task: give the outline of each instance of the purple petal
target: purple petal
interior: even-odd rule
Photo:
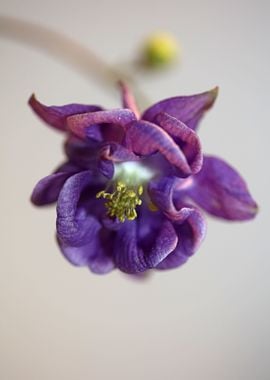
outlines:
[[[154,122],[156,117],[159,113],[166,113],[180,120],[187,125],[190,129],[196,130],[197,126],[203,115],[206,110],[210,108],[213,104],[217,96],[218,89],[217,87],[209,91],[197,95],[189,96],[185,96],[169,98],[159,102],[155,104],[146,110],[142,115],[142,119],[147,121]]]
[[[201,147],[200,141],[197,134],[183,123],[175,118],[167,114],[163,113],[164,114],[158,114],[156,118],[158,124],[174,139],[176,143],[179,143],[187,159],[193,174],[194,174],[201,170],[203,157]]]
[[[40,180],[35,187],[32,193],[31,198],[32,203],[38,206],[48,205],[57,201],[60,192],[66,180],[75,173],[79,170],[77,166],[67,163],[58,168],[55,173],[48,176]]]
[[[181,249],[181,245],[179,244],[175,250],[156,267],[156,269],[163,270],[174,269],[179,267],[186,263],[189,257],[184,254]]]
[[[173,222],[178,238],[178,243],[176,248],[163,262],[158,265],[158,269],[165,269],[174,268],[179,266],[186,262],[189,257],[196,252],[204,238],[206,233],[206,226],[205,221],[200,211],[192,206],[188,206],[184,204],[183,193],[178,189],[182,187],[185,180],[174,178],[163,178],[158,181],[151,181],[148,189],[152,202]]]
[[[58,242],[62,252],[67,259],[74,265],[79,266],[83,266],[88,265],[89,259],[96,254],[96,237],[101,227],[99,222],[93,217],[90,217],[91,223],[91,238],[86,244],[74,246],[65,242],[61,240],[60,236],[58,234]]]
[[[204,236],[205,230],[204,219],[198,209],[197,209],[192,206],[187,206],[186,203],[185,194],[180,190],[183,185],[185,181],[174,177],[164,177],[159,180],[155,181],[150,181],[148,188],[148,192],[150,196],[151,200],[156,207],[164,213],[166,217],[170,219],[175,225],[179,225],[189,220],[192,224],[195,219],[195,224],[199,226],[200,224],[200,232],[198,231],[198,236]]]
[[[29,104],[33,111],[43,120],[48,124],[53,127],[60,130],[65,131],[66,129],[66,121],[67,117],[76,114],[80,114],[103,110],[98,106],[94,105],[74,104],[70,104],[62,106],[46,106],[38,101],[33,93],[29,100]]]
[[[100,150],[100,156],[101,158],[115,162],[132,161],[136,161],[140,160],[140,157],[136,155],[131,151],[128,149],[117,143],[109,143],[103,145]]]
[[[256,203],[251,196],[245,182],[241,177],[236,170],[222,160],[215,157],[205,156],[203,166],[201,170],[194,178],[194,186],[189,189],[188,194],[195,202],[209,213],[218,217],[230,220],[246,220],[254,218],[257,212],[258,208]]]
[[[133,111],[133,112],[139,120],[140,115],[135,99],[133,95],[130,90],[126,84],[120,81],[119,83],[122,95],[122,100],[123,108],[127,108]]]
[[[82,246],[76,247],[64,244],[58,239],[59,246],[63,254],[67,259],[70,262],[74,265],[79,266],[88,266],[92,272],[99,274],[105,274],[109,272],[114,268],[114,264],[111,257],[109,257],[104,246],[103,246],[101,240],[100,231],[101,233],[101,227],[97,220],[93,219],[93,226],[96,226],[96,230],[93,228],[93,234],[91,241],[87,244]],[[107,242],[107,246],[109,246],[109,242]]]
[[[71,161],[78,165],[82,169],[89,169],[94,170],[98,169],[100,173],[106,177],[112,179],[114,172],[114,167],[112,161],[106,158],[106,153],[104,153],[104,149],[102,144],[93,141],[85,140],[81,140],[73,135],[68,138],[65,144],[65,152]]]
[[[99,160],[98,167],[101,173],[106,177],[110,179],[114,176],[114,165],[113,163],[129,161],[137,161],[141,159],[129,150],[117,143],[112,142],[104,145],[100,148],[99,153]]]
[[[114,257],[116,266],[121,270],[127,273],[140,273],[155,267],[174,250],[177,244],[177,237],[174,229],[172,225],[168,220],[162,219],[161,225],[158,233],[151,247],[147,250],[143,249],[141,244],[138,244],[138,220],[123,223],[123,226],[117,232],[114,249]],[[145,238],[147,241],[147,236]]]
[[[178,242],[177,246],[173,252],[169,255],[158,265],[157,269],[170,269],[178,267],[182,265],[197,251],[205,237],[206,233],[206,225],[205,220],[199,210],[190,207],[181,208],[189,216],[185,220],[180,223],[174,223],[174,227],[176,231],[178,238]]]
[[[112,161],[104,159],[101,158],[98,162],[98,166],[97,167],[100,173],[104,176],[109,179],[112,179],[114,174],[114,166]]]
[[[175,221],[174,226],[176,230],[179,237],[179,243],[181,246],[181,251],[188,257],[194,254],[198,249],[204,239],[206,235],[206,223],[205,219],[200,210],[199,210],[191,205],[183,205],[181,210],[183,215],[186,215],[186,217]]]
[[[109,257],[101,251],[99,251],[99,253],[94,257],[90,259],[88,264],[89,268],[93,273],[100,274],[106,274],[112,271],[115,267],[115,265],[111,257]]]
[[[136,120],[136,116],[131,110],[127,109],[114,109],[107,111],[101,111],[97,112],[80,114],[68,117],[67,121],[68,129],[77,136],[83,139],[87,137],[87,133],[89,133],[89,129],[93,125],[106,123],[107,124],[114,124],[123,128],[132,121]]]
[[[175,194],[178,194],[178,188],[181,188],[182,184],[185,180],[174,177],[163,177],[158,180],[153,180],[149,182],[148,188],[148,192],[150,196],[151,200],[155,206],[165,214],[170,220],[183,222],[189,215],[189,209],[182,209],[182,205],[178,208],[175,203]]]
[[[120,229],[123,225],[122,221],[121,223],[117,218],[111,218],[105,214],[104,214],[101,219],[101,221],[103,225],[107,230],[116,231]]]
[[[67,259],[73,264],[79,266],[88,266],[92,272],[101,274],[106,273],[113,269],[114,265],[111,256],[111,247],[113,243],[113,236],[111,232],[106,231],[98,220],[98,213],[99,206],[104,207],[95,199],[96,187],[94,180],[98,181],[90,171],[84,171],[74,175],[67,180],[59,196],[57,207],[57,238],[62,252]]]
[[[77,165],[85,169],[92,169],[96,168],[101,144],[94,141],[88,140],[82,140],[78,138],[71,134],[66,141],[64,146],[65,152],[69,159]]]
[[[59,195],[57,206],[57,229],[58,237],[63,244],[73,246],[82,246],[90,243],[97,231],[97,225],[93,216],[88,214],[85,205],[78,207],[79,200],[84,190],[92,184],[92,187],[95,183],[95,178],[91,171],[83,171],[72,176],[66,181]],[[94,196],[92,201],[98,204]],[[92,200],[90,192],[88,200]],[[91,208],[95,208],[95,203]]]
[[[39,206],[47,205],[56,202],[61,189],[64,183],[72,174],[70,173],[55,173],[44,178],[39,181],[36,185],[32,193],[31,198],[31,202],[36,205]]]
[[[150,155],[158,152],[164,156],[169,163],[179,169],[181,174],[182,175],[186,176],[191,174],[191,169],[189,165],[185,156],[180,148],[169,135],[162,129],[156,125],[145,121],[137,121],[139,122],[134,122],[128,126],[126,136],[126,141],[127,147],[133,151],[136,154],[144,156]]]

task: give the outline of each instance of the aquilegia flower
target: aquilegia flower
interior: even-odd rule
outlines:
[[[206,228],[204,218],[200,209],[218,217],[230,220],[246,220],[255,217],[257,207],[248,190],[244,181],[234,169],[219,158],[202,155],[201,145],[196,132],[197,126],[205,111],[213,105],[217,94],[217,89],[192,96],[176,97],[164,100],[150,107],[140,116],[133,97],[126,86],[122,84],[123,109],[105,110],[99,106],[74,104],[48,107],[40,103],[33,95],[30,99],[30,106],[47,124],[66,133],[65,152],[68,159],[54,173],[40,180],[33,191],[32,202],[36,205],[41,206],[57,202],[57,239],[64,256],[74,265],[87,266],[95,273],[107,273],[115,267],[127,273],[141,273],[153,268],[160,269],[168,269],[178,267],[187,261],[197,250],[205,236]]]

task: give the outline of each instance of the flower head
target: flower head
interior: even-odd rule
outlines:
[[[150,107],[140,115],[133,96],[125,85],[121,84],[123,108],[109,110],[93,105],[70,104],[65,106],[44,106],[33,95],[28,102],[33,110],[49,125],[66,133],[65,152],[68,160],[56,169],[54,173],[40,180],[33,191],[32,202],[39,206],[57,202],[57,240],[64,255],[73,265],[88,266],[94,273],[107,273],[115,267],[127,273],[141,273],[153,268],[160,269],[168,269],[178,267],[187,261],[197,250],[205,236],[206,228],[201,209],[215,216],[230,220],[244,220],[253,218],[256,213],[256,204],[249,193],[245,182],[233,168],[220,159],[202,154],[201,146],[196,130],[204,112],[212,106],[217,94],[217,89],[191,96],[176,97],[164,100]]]

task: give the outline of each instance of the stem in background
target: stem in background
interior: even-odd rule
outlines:
[[[131,85],[141,104],[148,104],[146,98],[136,85],[132,77],[117,70],[107,64],[99,57],[87,48],[70,38],[59,32],[50,29],[44,26],[41,26],[31,22],[19,20],[20,19],[4,16],[0,16],[0,35],[17,40],[20,42],[25,43],[46,52],[52,56],[58,58],[71,66],[85,76],[90,77],[90,76],[101,79],[104,84],[110,83],[115,87],[116,83],[120,81],[126,82]]]

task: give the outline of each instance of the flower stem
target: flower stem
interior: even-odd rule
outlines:
[[[139,89],[131,75],[119,71],[106,63],[98,56],[86,47],[65,35],[61,33],[43,26],[30,22],[7,16],[0,16],[0,35],[25,43],[41,50],[65,62],[85,76],[101,79],[104,84],[110,83],[114,86],[120,81],[126,82],[133,87],[133,89],[139,98],[141,105],[147,103],[146,97]]]

